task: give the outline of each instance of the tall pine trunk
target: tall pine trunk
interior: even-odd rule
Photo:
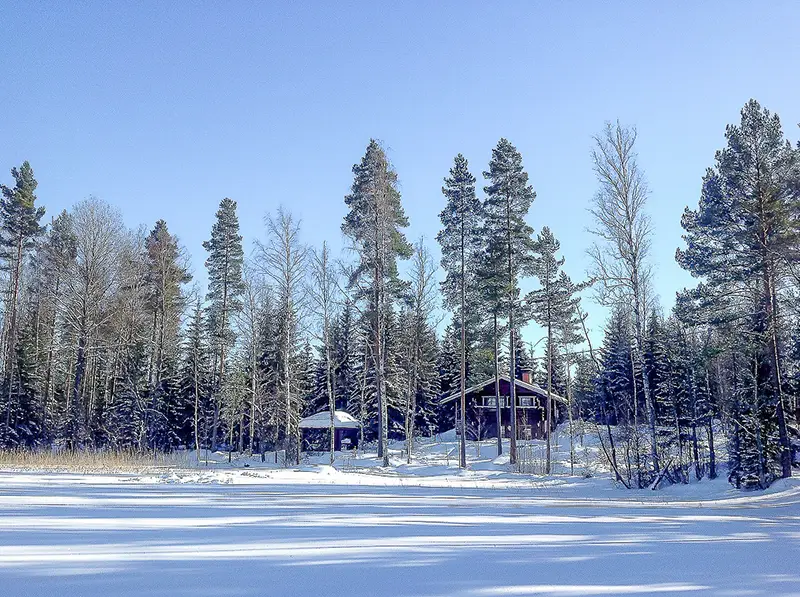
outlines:
[[[767,324],[769,332],[769,356],[771,364],[773,382],[776,399],[776,415],[778,430],[780,450],[781,477],[786,478],[792,477],[791,442],[789,438],[785,414],[784,396],[780,365],[779,345],[777,332],[778,320],[777,295],[776,296],[772,261],[764,248],[764,284],[767,303],[766,306]]]
[[[634,267],[632,277],[635,336],[634,351],[640,366],[645,405],[647,412],[651,446],[651,457],[655,476],[659,475],[660,467],[657,438],[656,413],[648,374],[642,352],[644,341],[645,332],[642,313],[644,302],[640,284],[638,267]],[[635,386],[635,370],[634,372],[634,388]],[[638,428],[636,432],[638,438]]]
[[[465,308],[466,300],[465,259],[464,234],[463,223],[464,219],[462,214],[462,225],[460,249],[461,253],[460,305],[461,315],[461,323],[460,370],[460,403],[461,407],[460,424],[460,468],[466,468],[467,465],[466,460],[466,315]]]
[[[503,434],[502,423],[502,416],[500,390],[499,371],[499,352],[498,319],[496,311],[493,315],[493,360],[495,380],[495,395],[496,415],[497,437],[497,455],[500,456],[503,452],[502,438]]]

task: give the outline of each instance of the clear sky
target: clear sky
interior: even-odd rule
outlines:
[[[302,219],[305,239],[315,245],[326,239],[337,249],[342,245],[340,227],[353,164],[360,159],[371,136],[383,141],[399,175],[412,241],[424,234],[436,254],[442,181],[457,153],[464,153],[477,177],[486,168],[492,148],[503,135],[520,149],[537,195],[528,220],[536,231],[547,224],[561,241],[568,273],[580,280],[586,268],[588,204],[596,188],[590,160],[591,137],[613,118],[638,128],[640,165],[645,169],[652,193],[649,206],[655,227],[656,290],[668,308],[676,290],[692,282],[672,258],[680,240],[680,214],[686,205],[696,206],[702,175],[724,143],[724,130],[751,96],[780,115],[788,137],[796,142],[800,117],[800,2],[360,2],[12,2],[0,0],[0,181],[9,182],[9,168],[29,159],[39,181],[39,198],[51,215],[92,194],[119,206],[129,226],[148,225],[163,217],[192,255],[196,279],[205,281],[202,243],[208,236],[219,200],[227,195],[237,201],[245,240],[264,237],[263,216],[282,203]]]

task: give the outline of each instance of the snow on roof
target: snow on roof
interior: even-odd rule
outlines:
[[[330,427],[330,410],[324,410],[302,419],[299,423],[299,428],[311,428],[326,429]],[[346,412],[345,411],[334,411],[334,428],[359,428],[360,424],[356,419]]]

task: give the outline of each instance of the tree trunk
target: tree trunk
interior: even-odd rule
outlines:
[[[510,311],[510,376],[509,393],[511,421],[511,431],[509,457],[509,461],[512,465],[517,463],[517,413],[516,402],[515,379],[515,358],[513,317],[513,313]]]
[[[11,291],[8,307],[10,311],[9,318],[9,332],[7,340],[6,357],[5,362],[9,380],[9,388],[12,384],[11,377],[11,371],[13,367],[14,354],[16,343],[17,303],[19,293],[20,281],[22,270],[22,247],[23,239],[21,234],[17,237],[16,248],[16,256],[11,284]],[[8,394],[11,395],[10,389]]]
[[[552,338],[552,323],[549,319],[547,325],[548,331],[548,351],[547,374],[547,393],[546,416],[546,452],[545,473],[549,475],[551,472],[551,441],[552,419],[552,353],[553,349]]]
[[[656,415],[648,373],[646,369],[643,352],[645,329],[642,312],[645,307],[646,302],[643,295],[644,291],[641,287],[638,263],[633,264],[631,276],[631,283],[633,304],[635,336],[634,350],[636,358],[640,364],[642,379],[642,385],[645,403],[647,411],[651,445],[651,455],[654,472],[657,476],[660,468],[657,439]],[[634,386],[635,384],[635,371],[634,373]]]
[[[571,370],[570,355],[568,350],[565,350],[566,375],[567,391],[567,405],[569,424],[570,446],[570,474],[574,475],[575,452],[574,441],[573,414],[573,400],[571,380]]]
[[[76,359],[75,364],[75,371],[72,392],[72,414],[75,427],[77,427],[78,422],[75,417],[74,413],[78,411],[80,407],[80,392],[85,370],[85,353],[86,341],[85,336],[81,335],[79,339]],[[73,434],[72,441],[74,442],[77,429],[73,427]]]
[[[781,477],[786,478],[792,477],[791,443],[788,432],[785,414],[784,397],[779,354],[777,330],[777,298],[771,264],[767,265],[765,282],[768,300],[767,312],[770,335],[770,358],[772,366],[773,380],[777,396],[776,405],[776,414],[781,452],[780,456],[781,470]]]
[[[636,382],[636,368],[635,364],[634,351],[632,350],[630,354],[631,360],[631,372],[633,383],[632,387],[633,395],[633,415],[634,421],[633,430],[633,440],[635,452],[635,457],[637,476],[637,488],[643,488],[639,432],[638,399],[638,392]]]
[[[194,426],[195,446],[196,456],[199,463],[200,453],[200,442],[199,419],[199,383],[198,360],[199,356],[196,349],[193,358],[194,398]]]
[[[503,453],[502,436],[502,415],[500,391],[499,372],[498,326],[497,314],[493,313],[493,332],[494,362],[495,386],[497,441],[497,455],[499,456]]]
[[[255,431],[256,408],[257,392],[257,354],[255,337],[255,333],[252,344],[251,359],[251,403],[249,427],[249,454],[251,458],[253,455]]]
[[[717,475],[716,470],[716,458],[714,446],[713,425],[713,411],[711,411],[708,416],[707,427],[707,432],[709,448],[709,479],[715,479]],[[708,399],[711,401],[711,394],[708,368],[706,370],[706,386]]]
[[[460,372],[460,405],[461,409],[460,424],[460,459],[459,457],[460,468],[466,468],[466,392],[466,330],[464,312],[465,301],[463,283],[463,268],[462,271],[461,308],[461,355]]]
[[[326,362],[326,383],[329,400],[330,420],[330,465],[334,465],[335,455],[335,416],[336,400],[334,392],[334,386],[332,382],[331,354],[330,353],[330,342],[328,336],[328,322],[326,317],[325,326]]]

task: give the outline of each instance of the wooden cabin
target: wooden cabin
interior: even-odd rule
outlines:
[[[466,389],[466,415],[467,435],[469,439],[483,439],[498,436],[496,420],[497,401],[494,376]],[[547,391],[536,384],[530,382],[529,375],[523,374],[527,379],[515,379],[515,387],[517,410],[517,431],[518,439],[541,439],[545,437]],[[502,437],[510,437],[511,433],[510,381],[508,376],[500,375],[499,380],[500,389],[501,429]],[[457,423],[460,411],[460,390],[442,397],[440,403],[445,404],[456,401],[456,429],[460,428]],[[551,392],[554,403],[552,408],[553,418],[550,425],[554,428],[558,420],[559,404],[566,405],[566,399]]]

